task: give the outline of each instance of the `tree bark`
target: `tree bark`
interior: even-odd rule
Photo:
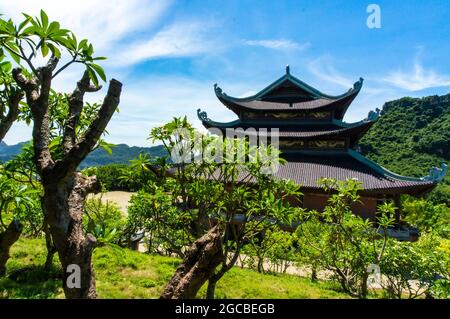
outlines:
[[[82,223],[82,219],[84,212],[84,205],[86,196],[93,191],[100,190],[99,184],[95,178],[86,178],[80,173],[76,173],[74,177],[52,183],[44,183],[44,193],[43,200],[47,222],[63,269],[63,286],[66,298],[76,298],[91,299],[97,297],[93,267],[91,261],[93,249],[95,248],[96,241],[95,237],[90,234],[85,234]],[[67,280],[71,273],[67,272],[69,265],[77,265],[80,269],[80,287],[75,287],[69,286]]]
[[[194,299],[198,291],[203,285],[213,274],[217,266],[222,262],[224,257],[222,249],[222,232],[219,225],[216,225],[207,233],[194,242],[187,252],[182,263],[177,269],[174,275],[165,288],[163,293],[160,298],[163,299]]]
[[[215,291],[218,280],[214,279],[215,278],[210,278],[208,281],[208,283],[206,295],[206,299],[214,299],[215,297]]]
[[[311,280],[312,282],[316,282],[318,280],[317,271],[316,267],[313,266],[311,270]]]
[[[218,281],[223,277],[225,273],[231,269],[234,264],[234,263],[231,265],[222,266],[218,273],[214,274],[209,278],[208,283],[206,297],[206,299],[215,299],[215,289]]]
[[[16,121],[18,117],[20,112],[19,105],[20,102],[23,97],[23,91],[16,91],[11,94],[8,100],[8,111],[5,115],[0,109],[0,142],[2,141],[6,134],[9,130],[14,122]]]
[[[45,270],[48,271],[50,270],[53,263],[53,259],[54,255],[56,252],[56,248],[53,242],[53,241],[47,221],[44,221],[44,230],[46,243],[47,253],[46,259],[44,267]]]
[[[22,225],[17,221],[12,221],[4,232],[0,236],[0,277],[4,276],[6,272],[6,264],[10,256],[9,253],[12,246],[19,238],[22,232]]]

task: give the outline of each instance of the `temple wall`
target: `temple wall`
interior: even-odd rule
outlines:
[[[377,199],[368,197],[361,197],[360,199],[361,203],[355,203],[351,206],[354,213],[364,218],[374,219],[377,208]],[[326,207],[329,196],[324,194],[305,193],[303,197],[303,207],[309,209],[313,210],[322,211]]]
[[[375,215],[377,208],[377,199],[375,198],[363,197],[360,198],[361,203],[355,203],[352,205],[352,209],[354,213],[364,218],[369,218],[373,220],[375,219]]]

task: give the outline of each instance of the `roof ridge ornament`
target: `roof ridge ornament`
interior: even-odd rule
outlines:
[[[430,170],[428,175],[422,178],[421,179],[425,181],[438,182],[442,181],[446,174],[448,170],[448,166],[446,163],[442,163],[440,168],[436,167],[432,167]]]
[[[216,82],[214,85],[214,88],[216,95],[222,95],[226,96],[226,95],[218,85]]]
[[[360,79],[353,84],[353,89],[356,90],[360,89],[362,87],[364,79],[361,76]]]
[[[203,122],[211,122],[211,119],[209,119],[206,111],[201,111],[201,110],[199,107],[197,110],[197,115],[200,121],[201,120]]]
[[[288,65],[286,65],[286,75],[290,76],[290,66]]]

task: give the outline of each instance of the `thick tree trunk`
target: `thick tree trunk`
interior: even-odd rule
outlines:
[[[194,242],[187,252],[182,263],[177,269],[174,275],[165,288],[163,293],[160,298],[163,299],[194,299],[198,291],[203,285],[213,274],[217,266],[223,261],[222,240],[222,232],[218,224],[206,234]]]
[[[66,298],[71,299],[81,298],[86,299],[97,298],[93,267],[91,261],[92,253],[96,243],[95,237],[90,234],[85,234],[82,224],[82,219],[84,211],[84,205],[87,194],[93,191],[98,185],[95,178],[86,178],[81,173],[77,173],[72,177],[60,180],[56,183],[44,183],[45,191],[43,199],[46,217],[54,244],[58,253],[63,269],[63,286]],[[71,277],[79,275],[79,285],[75,284],[77,277]],[[80,272],[73,271],[74,267],[79,267]]]
[[[4,276],[6,272],[6,264],[10,256],[9,253],[12,246],[19,238],[22,232],[22,225],[17,221],[12,221],[4,232],[0,236],[0,277]]]
[[[41,179],[44,190],[44,195],[42,200],[46,220],[63,268],[64,275],[63,284],[65,294],[67,298],[97,298],[91,259],[96,240],[92,235],[83,233],[82,220],[86,195],[100,188],[95,178],[87,178],[76,172],[78,166],[97,145],[119,103],[122,86],[120,82],[114,79],[110,81],[107,93],[97,113],[84,134],[77,134],[77,129],[83,109],[85,92],[97,92],[102,87],[91,85],[89,73],[85,71],[81,80],[77,82],[76,88],[68,98],[69,111],[62,138],[63,156],[59,159],[54,159],[50,151],[51,133],[50,99],[52,84],[52,80],[56,74],[65,68],[64,66],[53,74],[60,59],[53,55],[48,61],[46,65],[38,69],[38,73],[30,78],[24,75],[21,68],[13,69],[12,74],[15,81],[24,92],[33,117],[33,135],[34,162]]]

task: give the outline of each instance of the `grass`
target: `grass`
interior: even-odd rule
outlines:
[[[175,258],[149,255],[113,246],[104,246],[96,249],[93,257],[98,295],[102,298],[158,298],[180,261]],[[7,277],[0,279],[0,298],[65,298],[61,286],[61,270],[56,256],[52,269],[48,272],[43,269],[46,253],[45,244],[42,239],[21,238],[13,247],[11,251],[11,257],[7,265]],[[261,274],[252,270],[235,267],[223,277],[216,287],[216,298],[261,298],[265,299],[288,298],[348,298],[348,296],[335,290],[331,283],[327,282],[312,283],[307,279],[291,275],[275,274]],[[205,293],[205,285],[200,291],[198,297],[203,297]]]

